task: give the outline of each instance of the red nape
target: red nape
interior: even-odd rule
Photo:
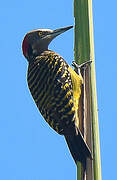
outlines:
[[[24,54],[25,58],[28,50],[28,48],[29,46],[27,40],[27,34],[24,38],[22,45],[23,56]]]

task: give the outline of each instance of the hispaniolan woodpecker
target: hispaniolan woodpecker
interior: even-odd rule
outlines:
[[[75,162],[80,161],[83,163],[85,162],[87,158],[92,158],[91,153],[89,148],[85,142],[83,137],[79,129],[78,106],[79,100],[81,93],[81,86],[83,82],[82,76],[77,74],[67,63],[60,55],[48,49],[48,46],[53,39],[57,36],[66,31],[72,28],[73,26],[62,28],[54,30],[44,29],[39,29],[28,32],[24,38],[22,46],[24,56],[28,61],[28,68],[27,79],[29,88],[33,98],[40,112],[48,124],[58,133],[64,135],[71,153],[75,161]]]

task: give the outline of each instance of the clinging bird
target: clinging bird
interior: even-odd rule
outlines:
[[[83,82],[82,76],[74,71],[60,55],[48,49],[48,46],[53,39],[57,36],[72,28],[73,26],[62,28],[54,30],[46,29],[39,29],[31,31],[25,35],[22,46],[23,53],[28,62],[28,68],[27,79],[29,88],[33,98],[40,112],[46,121],[55,131],[61,135],[64,135],[71,153],[75,161],[75,162],[80,161],[83,163],[85,162],[87,158],[92,158],[91,153],[79,129],[78,108],[79,99],[81,94],[81,86]]]

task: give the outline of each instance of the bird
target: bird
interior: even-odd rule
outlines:
[[[76,164],[79,160],[82,164],[86,164],[87,157],[88,158],[92,159],[92,155],[90,149],[85,141],[83,136],[79,128],[79,120],[78,113],[79,103],[79,99],[81,95],[81,87],[83,83],[83,79],[80,73],[77,74],[71,67],[63,58],[62,56],[48,48],[49,45],[52,40],[59,35],[67,31],[74,27],[72,26],[63,27],[58,29],[53,30],[49,29],[39,29],[33,30],[27,33],[24,38],[22,44],[22,49],[24,57],[28,60],[28,65],[27,80],[29,89],[34,100],[41,114],[49,125],[53,129],[59,134],[64,136],[72,156]]]

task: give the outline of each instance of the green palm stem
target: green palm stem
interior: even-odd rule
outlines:
[[[98,121],[97,102],[96,87],[95,66],[94,48],[93,31],[93,27],[92,6],[92,0],[74,0],[74,9],[75,25],[75,29],[74,33],[75,35],[74,50],[74,54],[75,62],[79,64],[81,64],[91,59],[92,61],[91,65],[85,70],[83,75],[84,77],[84,84],[85,82],[84,89],[85,93],[84,94],[84,104],[87,108],[86,113],[85,111],[84,116],[86,120],[86,122],[84,122],[84,128],[86,129],[86,133],[84,133],[84,136],[90,147],[93,153],[93,161],[88,160],[87,163],[87,171],[85,176],[83,178],[83,170],[81,162],[77,162],[77,180],[85,179],[88,180],[101,180],[101,168],[100,153],[99,132]]]

